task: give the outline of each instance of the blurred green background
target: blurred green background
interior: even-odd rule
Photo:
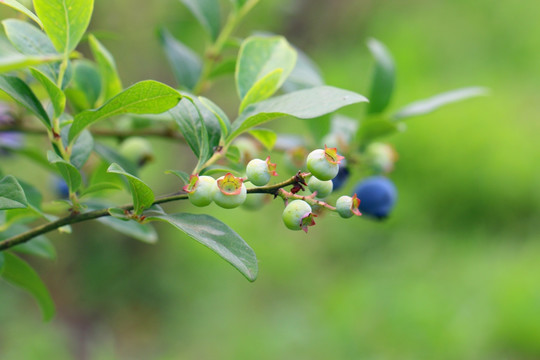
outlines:
[[[400,155],[391,177],[399,188],[399,201],[390,219],[382,223],[359,218],[346,221],[330,215],[321,218],[308,234],[288,231],[281,223],[281,204],[276,202],[257,212],[211,208],[212,214],[229,224],[253,247],[259,258],[259,279],[253,284],[208,250],[161,225],[161,240],[155,247],[131,240],[92,223],[75,226],[75,236],[54,236],[59,258],[54,262],[31,259],[50,288],[59,312],[52,322],[43,324],[32,298],[4,283],[0,287],[0,359],[5,360],[34,359],[471,359],[540,359],[540,177],[538,131],[540,127],[540,51],[539,1],[446,0],[370,1],[348,0],[262,0],[239,31],[243,37],[258,29],[283,34],[318,63],[328,84],[366,93],[372,61],[364,43],[369,36],[384,41],[396,59],[399,78],[392,108],[451,89],[473,85],[490,87],[491,95],[456,104],[408,122],[408,131],[388,138]],[[175,85],[154,32],[163,24],[181,40],[199,50],[203,50],[204,33],[179,0],[97,0],[91,29],[112,33],[103,41],[115,56],[125,85],[150,77]],[[176,157],[177,167],[191,163],[190,152],[180,145],[154,141],[159,157],[142,171],[142,178],[165,193],[177,186],[176,180],[162,174]],[[221,80],[208,96],[232,114],[238,103],[229,78]],[[365,110],[360,105],[343,111],[355,117]],[[187,204],[178,204],[168,209],[192,211]],[[15,14],[2,8],[2,18]],[[277,121],[276,128],[285,130],[286,123]],[[303,130],[300,120],[294,129]]]

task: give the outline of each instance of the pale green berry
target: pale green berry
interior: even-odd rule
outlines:
[[[286,227],[292,230],[304,230],[306,233],[308,226],[312,226],[315,225],[314,218],[316,215],[312,213],[311,206],[306,202],[302,200],[294,200],[287,205],[283,212],[282,216],[284,223]]]
[[[119,150],[120,154],[137,165],[142,166],[149,161],[153,159],[153,152],[152,147],[148,140],[141,137],[131,137],[122,142]]]
[[[333,184],[332,180],[323,181],[313,176],[312,175],[307,184],[309,189],[312,193],[317,192],[317,193],[316,197],[321,199],[326,197],[332,193],[333,188]]]
[[[267,184],[270,180],[271,176],[277,176],[277,173],[275,172],[276,164],[270,163],[270,156],[266,160],[256,159],[251,160],[247,165],[246,170],[246,174],[249,181],[254,185],[259,186],[263,186]]]
[[[361,214],[358,209],[360,202],[355,193],[353,197],[347,196],[342,196],[337,200],[336,205],[336,209],[339,215],[344,218],[349,218],[355,215],[360,216]]]
[[[269,199],[268,200],[269,195],[267,194],[251,193],[246,199],[242,206],[244,209],[253,211],[261,209]],[[248,183],[246,184],[245,184],[247,189],[254,188],[253,184]]]
[[[344,157],[337,154],[337,148],[329,148],[325,146],[325,149],[318,149],[313,151],[308,155],[307,160],[307,167],[311,174],[319,179],[324,181],[333,179],[337,174],[339,170],[339,164]]]
[[[213,200],[216,187],[216,180],[209,176],[204,176],[192,175],[190,178],[190,183],[182,189],[188,193],[188,197],[191,203],[196,206],[201,207],[209,205]]]
[[[245,184],[243,184],[243,179],[236,177],[230,173],[217,179],[214,190],[214,202],[221,207],[229,209],[237,207],[243,204],[247,197],[247,190]]]

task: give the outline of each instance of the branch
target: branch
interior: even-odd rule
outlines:
[[[0,252],[26,242],[38,236],[52,231],[64,226],[108,216],[110,216],[107,208],[84,213],[76,214],[71,214],[55,221],[38,226],[30,230],[2,241],[0,241]],[[277,195],[280,189],[287,186],[296,184],[309,174],[299,173],[287,180],[274,185],[248,189],[248,193],[264,193]],[[188,195],[184,193],[177,193],[175,194],[161,197],[155,200],[153,205],[161,204],[169,202],[188,199]],[[133,204],[119,207],[124,210],[133,210]]]

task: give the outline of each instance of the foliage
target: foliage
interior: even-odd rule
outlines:
[[[208,214],[166,213],[158,204],[189,199],[197,190],[199,176],[225,175],[214,182],[215,188],[204,187],[205,195],[224,208],[237,207],[256,194],[271,194],[284,200],[286,206],[283,218],[288,229],[307,231],[321,211],[337,211],[326,199],[317,197],[322,188],[311,185],[312,195],[302,195],[309,179],[331,180],[337,175],[343,156],[348,162],[341,167],[355,167],[357,176],[388,173],[393,167],[392,151],[370,151],[380,138],[402,130],[403,120],[433,111],[446,104],[482,94],[486,91],[478,88],[461,89],[410,104],[397,111],[388,111],[394,91],[395,65],[388,49],[376,39],[367,42],[375,62],[369,97],[323,83],[313,62],[281,36],[253,35],[235,44],[234,31],[258,0],[235,1],[225,10],[217,0],[182,1],[209,34],[206,50],[200,56],[163,29],[158,33],[179,89],[152,80],[144,80],[124,89],[115,60],[95,34],[86,35],[93,8],[93,0],[74,0],[69,7],[65,1],[34,0],[35,14],[15,0],[2,2],[26,15],[44,30],[22,20],[6,19],[3,24],[8,43],[2,41],[0,88],[25,115],[0,122],[0,148],[8,153],[28,157],[65,181],[69,194],[57,207],[45,206],[36,186],[19,181],[16,174],[0,175],[0,227],[5,230],[0,236],[0,273],[4,279],[27,290],[36,297],[47,320],[54,312],[51,298],[36,272],[16,252],[48,257],[55,253],[52,244],[42,235],[55,230],[69,232],[71,224],[95,219],[117,231],[146,242],[155,242],[156,236],[152,222],[164,222],[209,248],[232,265],[251,281],[257,278],[258,264],[254,252],[245,240],[226,224]],[[137,174],[144,162],[138,161],[133,147],[122,150],[105,145],[97,139],[104,136],[128,139],[143,135],[171,138],[186,144],[192,151],[195,165],[189,173],[179,169],[167,170],[177,176],[184,189],[171,195],[156,196],[152,188]],[[269,185],[245,187],[246,163],[255,158],[257,141],[270,151],[289,155],[311,150],[319,154],[311,174],[304,170],[305,157],[300,163],[278,164],[278,172],[286,176],[282,181]],[[237,116],[233,121],[215,102],[201,95],[210,88],[215,77],[233,74],[240,102]],[[2,136],[14,131],[24,133],[36,128],[50,140],[50,145],[36,153],[1,142]],[[298,142],[286,142],[289,137],[259,126],[284,117],[304,120],[309,132]],[[335,114],[342,107],[366,102],[370,101],[355,119]],[[358,216],[358,201],[353,196],[338,211],[344,217]],[[82,39],[87,39],[94,60],[85,59],[75,50]],[[107,200],[122,192],[122,186],[132,195],[132,203],[127,205]],[[222,55],[232,47],[236,55],[233,60]],[[150,120],[141,126],[136,115],[145,115]],[[226,23],[221,24],[221,12],[228,11]]]

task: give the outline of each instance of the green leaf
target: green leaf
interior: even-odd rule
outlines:
[[[250,134],[254,137],[268,150],[272,150],[277,140],[277,135],[274,131],[266,129],[254,129],[249,131]]]
[[[61,58],[57,55],[37,56],[11,55],[0,57],[0,73],[3,73],[38,65],[51,62],[57,61]]]
[[[2,252],[0,252],[0,277],[2,274],[4,269],[5,261],[4,253]]]
[[[229,132],[231,127],[231,124],[229,119],[225,112],[220,108],[213,102],[205,97],[199,96],[198,99],[202,105],[212,113],[218,121],[221,129],[221,135],[224,139]]]
[[[0,210],[15,209],[25,208],[29,205],[23,189],[15,177],[9,175],[0,180]]]
[[[3,252],[4,256],[4,269],[2,276],[5,280],[16,286],[21,287],[33,295],[40,307],[45,321],[49,320],[54,316],[55,310],[54,304],[50,295],[46,287],[35,270],[30,267],[26,262],[13,254],[8,252]]]
[[[94,2],[93,0],[33,0],[35,10],[38,16],[42,21],[45,31],[58,51],[64,54],[68,54],[75,49],[87,29],[92,14]]]
[[[7,19],[2,22],[5,30],[6,35],[15,48],[23,54],[30,56],[58,56],[58,54],[49,38],[41,31],[36,27],[24,21],[13,19]],[[39,69],[43,71],[48,77],[56,83],[58,76],[60,62],[55,63],[49,63],[39,66]],[[67,77],[63,83],[67,85]]]
[[[170,214],[166,214],[162,212],[148,212],[147,217],[147,221],[162,221],[170,224],[190,237],[212,250],[242,273],[249,281],[253,281],[257,278],[258,266],[256,256],[254,252],[244,240],[240,236],[224,223],[211,216],[203,214],[190,214],[186,213]]]
[[[56,259],[56,251],[54,247],[50,241],[45,237],[46,236],[41,235],[34,238],[27,242],[14,246],[11,250],[18,252],[32,255],[48,259]],[[0,240],[4,240],[8,238],[22,233],[28,230],[28,227],[20,224],[16,224],[8,229],[7,231],[2,231],[0,234]]]
[[[0,75],[0,89],[7,93],[10,97],[36,115],[45,125],[49,129],[51,129],[50,119],[49,118],[41,103],[27,84],[17,77],[4,75]]]
[[[367,111],[368,114],[374,114],[383,112],[390,102],[394,87],[395,81],[395,68],[394,61],[389,51],[382,43],[375,39],[369,39],[367,45],[375,60],[375,67],[372,77],[371,88],[369,96],[370,102]]]
[[[97,39],[94,35],[90,35],[89,40],[90,48],[95,59],[98,64],[102,80],[102,89],[100,97],[100,103],[101,103],[111,98],[123,90],[122,84],[118,74],[114,59],[110,53]]]
[[[294,48],[282,37],[269,37],[253,36],[245,40],[242,44],[238,58],[235,76],[238,94],[242,101],[241,110],[253,103],[269,97],[280,88],[295,66],[297,54]]]
[[[197,19],[209,34],[212,40],[215,41],[219,35],[220,29],[221,18],[220,13],[220,5],[218,0],[181,0],[190,10]]]
[[[411,117],[423,115],[430,113],[445,105],[460,101],[474,97],[487,95],[489,91],[488,89],[481,87],[469,87],[451,91],[436,95],[432,97],[414,102],[398,110],[392,117],[395,120],[400,120]]]
[[[59,172],[69,187],[70,193],[74,193],[78,190],[82,183],[82,178],[80,173],[78,169],[74,166],[68,162],[59,157],[57,154],[52,151],[48,151],[47,156],[50,163],[55,164]]]
[[[35,68],[30,69],[32,76],[42,84],[48,94],[54,109],[54,116],[58,118],[64,111],[65,107],[66,100],[64,92],[48,77],[42,72]]]
[[[4,4],[24,14],[30,18],[34,21],[43,29],[43,25],[39,18],[32,12],[22,4],[15,0],[0,0],[0,4]]]
[[[114,173],[122,175],[126,177],[129,184],[130,191],[132,195],[135,214],[140,215],[144,209],[149,208],[153,203],[155,199],[154,195],[152,191],[149,186],[145,184],[142,180],[128,173],[117,164],[113,163],[108,168],[107,172]]]
[[[69,134],[69,141],[72,142],[75,137],[88,126],[97,121],[117,115],[126,113],[139,114],[157,114],[162,113],[172,108],[179,102],[182,97],[177,91],[164,84],[151,80],[138,82],[117,95],[108,101],[102,106],[95,110],[87,110],[76,115]]]
[[[345,106],[357,103],[369,101],[365,97],[359,94],[349,91],[329,86],[323,86],[302,90],[272,98],[253,105],[247,108],[233,124],[232,132],[228,137],[226,143],[230,143],[236,136],[253,127],[277,118],[288,115],[302,119],[307,119],[316,118],[326,114],[331,113]]]
[[[211,166],[207,167],[199,173],[201,174],[199,175],[205,175],[209,176],[214,175],[224,175],[228,173],[232,173],[234,175],[238,177],[241,177],[245,175],[245,173],[226,167],[215,165],[217,166]]]
[[[391,134],[398,131],[399,129],[396,123],[384,118],[374,117],[370,117],[372,118],[367,118],[362,122],[358,132],[357,138],[361,143],[365,143],[377,138],[390,135]]]
[[[322,77],[319,69],[315,63],[304,53],[295,47],[298,55],[296,65],[281,88],[286,92],[291,92],[324,85],[324,81]]]
[[[189,180],[190,176],[188,173],[182,171],[176,170],[168,170],[164,173],[168,174],[172,174],[178,177],[185,185],[189,184]]]
[[[85,164],[89,157],[94,147],[94,143],[93,138],[91,134],[88,130],[84,130],[74,143],[72,148],[72,152],[70,157],[70,161],[76,168],[80,169]],[[61,132],[63,143],[66,145],[68,141],[68,135],[71,125],[66,125]]]
[[[234,74],[235,73],[236,65],[236,60],[237,59],[234,58],[230,59],[226,59],[222,61],[215,65],[211,72],[209,76],[209,79],[214,79],[218,77],[230,74]]]
[[[159,31],[160,40],[168,60],[171,66],[176,80],[179,85],[187,89],[192,90],[196,85],[200,77],[202,69],[202,62],[198,55],[189,48],[173,37],[167,30],[163,28]]]

